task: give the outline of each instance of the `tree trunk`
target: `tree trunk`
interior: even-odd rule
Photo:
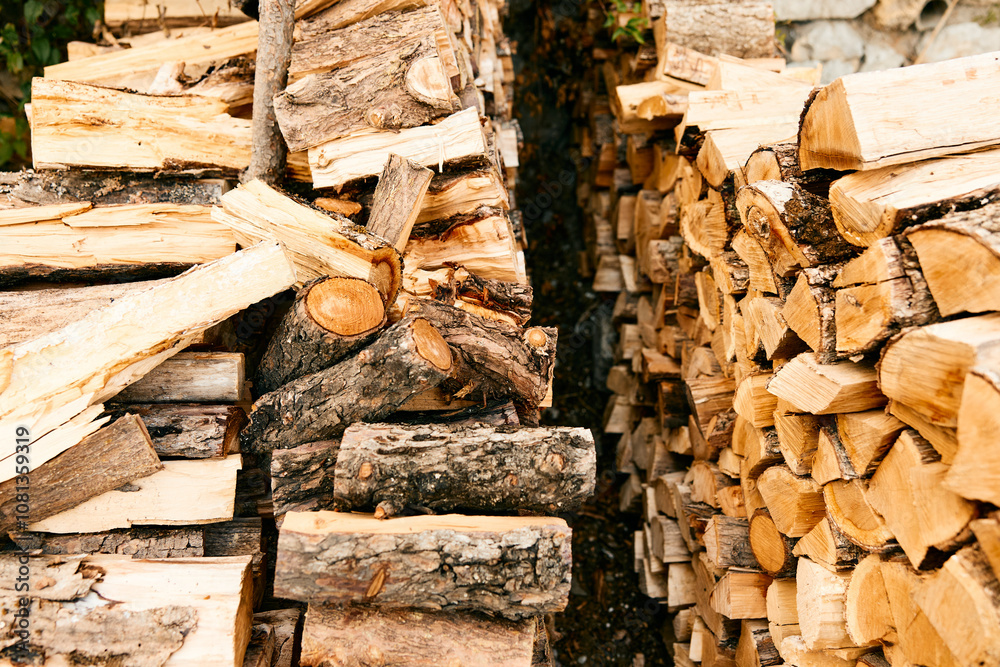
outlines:
[[[241,435],[241,442],[249,453],[266,454],[277,448],[290,448],[308,442],[339,436],[352,422],[382,419],[396,410],[410,397],[422,390],[441,384],[453,367],[453,354],[438,330],[425,319],[409,316],[386,330],[377,341],[358,354],[324,370],[299,378],[258,399],[250,415],[250,423]]]
[[[387,322],[387,313],[379,291],[371,284],[361,279],[341,277],[327,277],[314,280],[300,289],[294,303],[279,324],[258,367],[255,390],[260,395],[274,391],[289,382],[332,366],[351,353],[372,341]]]
[[[285,88],[292,49],[295,0],[260,0],[258,30],[258,43],[256,52],[255,69],[251,157],[244,179],[248,181],[259,180],[271,185],[277,183],[284,174],[288,147],[281,136],[275,111],[274,98]]]
[[[426,507],[437,512],[459,509],[477,512],[521,510],[546,513],[556,513],[575,509],[593,493],[596,473],[596,462],[592,437],[586,429],[554,428],[497,429],[484,426],[456,428],[429,425],[421,427],[355,424],[344,433],[337,459],[333,493],[339,509],[351,510],[374,510],[377,518],[390,517],[409,507]]]
[[[371,516],[329,512],[287,514],[281,529],[274,595],[315,603],[371,602],[383,609],[406,607],[450,611],[484,611],[512,617],[563,610],[568,602],[570,579],[570,530],[561,519],[499,517],[421,516],[380,521]],[[465,546],[455,547],[456,538]]]

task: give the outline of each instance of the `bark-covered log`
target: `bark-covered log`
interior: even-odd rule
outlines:
[[[274,98],[285,88],[291,55],[293,37],[295,0],[261,0],[258,39],[255,62],[254,97],[252,119],[252,147],[249,166],[244,179],[250,181],[257,179],[269,184],[277,183],[284,174],[288,147],[282,138],[277,119]]]
[[[375,190],[367,227],[369,231],[385,239],[400,252],[404,251],[411,232],[420,212],[422,202],[433,176],[433,171],[423,166],[395,154],[391,154],[386,163]]]
[[[0,174],[0,192],[26,204],[49,205],[76,201],[89,202],[96,206],[164,203],[213,205],[218,204],[227,184],[224,179],[172,178],[160,178],[149,174],[115,171],[111,172],[82,170],[64,171],[25,171]]]
[[[553,513],[575,509],[593,493],[596,473],[596,457],[592,435],[583,428],[494,428],[483,425],[454,428],[430,425],[417,427],[381,424],[354,424],[344,434],[337,459],[334,481],[334,497],[339,509],[374,509],[377,518],[390,517],[411,506],[426,507],[436,511],[460,509],[481,512],[520,510]]]
[[[61,555],[84,554],[111,554],[128,555],[138,559],[159,558],[190,558],[205,556],[203,528],[197,527],[134,527],[132,528],[93,533],[63,534],[31,533],[15,533],[10,536],[22,551],[38,550],[41,554]]]
[[[334,510],[334,471],[339,449],[339,440],[328,440],[304,444],[290,449],[275,450],[272,454],[270,473],[274,516],[278,517],[290,511]]]
[[[505,323],[484,318],[467,311],[429,300],[415,299],[410,304],[410,312],[432,321],[460,360],[449,380],[460,396],[474,396],[481,394],[487,397],[511,396],[531,408],[537,408],[546,397],[554,369],[557,335],[556,329],[536,327],[525,330]]]
[[[0,484],[0,531],[6,532],[17,527],[22,530],[29,524],[48,518],[106,492],[155,473],[163,468],[152,446],[149,435],[138,416],[125,415],[110,425],[83,439],[80,443],[31,471],[29,475],[19,475]]]
[[[407,317],[391,327],[374,343],[358,354],[334,366],[298,379],[258,399],[250,415],[250,423],[241,435],[241,442],[250,453],[268,453],[277,448],[290,448],[308,442],[339,436],[352,422],[381,419],[392,413],[410,397],[423,390],[441,384],[454,365],[452,352],[438,330],[425,319],[418,317]]]
[[[378,520],[371,516],[335,512],[287,513],[280,532],[274,590],[276,596],[321,604],[357,602],[375,603],[381,608],[413,608],[456,611],[483,611],[515,617],[564,609],[568,601],[571,573],[571,531],[563,520],[552,518],[465,516],[457,515],[423,516]]]
[[[534,618],[515,621],[471,613],[431,613],[409,610],[379,610],[366,607],[345,608],[323,605],[309,605],[303,630],[303,643],[301,664],[305,667],[319,667],[335,664],[344,667],[364,667],[371,664],[371,655],[385,656],[391,664],[422,665],[461,665],[465,667],[531,667],[536,629]]]
[[[245,412],[240,407],[227,405],[167,404],[129,404],[117,407],[121,412],[130,412],[139,416],[148,431],[154,449],[160,457],[201,458],[224,457],[238,448],[238,432],[247,421]]]
[[[361,279],[342,277],[324,277],[313,281],[302,287],[290,309],[281,321],[261,360],[256,377],[256,391],[261,394],[268,393],[291,381],[334,365],[348,354],[370,342],[384,326],[387,320],[385,307],[379,292],[373,285]]]

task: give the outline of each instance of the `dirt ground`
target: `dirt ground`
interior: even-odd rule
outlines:
[[[584,249],[582,212],[576,206],[575,192],[577,168],[586,164],[573,149],[572,110],[578,86],[591,67],[590,54],[593,46],[581,20],[585,7],[575,0],[546,1],[514,0],[506,30],[517,43],[516,114],[524,134],[516,194],[518,207],[523,213],[530,246],[527,259],[535,291],[534,324],[559,327],[554,407],[543,413],[543,424],[587,426],[597,433],[599,461],[598,493],[582,510],[566,518],[574,530],[574,583],[568,610],[555,618],[557,665],[627,666],[672,664],[660,633],[667,613],[639,591],[633,567],[633,532],[641,522],[637,513],[621,514],[618,510],[619,486],[624,477],[613,472],[615,436],[600,437],[601,419],[609,394],[603,383],[611,360],[613,298],[592,292],[589,280],[579,275],[579,253]]]

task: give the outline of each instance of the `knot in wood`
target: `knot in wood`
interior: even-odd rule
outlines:
[[[548,336],[539,327],[534,327],[525,331],[525,338],[528,343],[534,347],[540,348],[545,346],[548,341]]]
[[[512,473],[507,475],[506,480],[507,483],[512,486],[517,486],[519,481],[517,475]]]
[[[547,455],[544,461],[544,466],[542,470],[544,472],[558,472],[563,470],[565,466],[565,459],[561,454],[553,452]]]
[[[368,479],[373,473],[373,467],[371,463],[365,460],[360,466],[358,474],[358,478],[362,480]]]
[[[750,231],[756,236],[762,239],[767,239],[770,235],[770,227],[767,215],[755,206],[751,206],[747,212],[747,225]]]

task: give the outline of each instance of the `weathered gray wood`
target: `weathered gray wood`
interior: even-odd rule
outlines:
[[[245,174],[246,182],[257,179],[272,185],[279,181],[284,174],[288,149],[282,139],[277,120],[273,99],[286,85],[292,47],[295,0],[261,0],[259,4],[258,43],[256,54],[252,119],[252,144],[250,162]]]
[[[38,550],[43,554],[60,555],[85,554],[109,554],[128,555],[138,559],[157,558],[191,558],[204,556],[204,536],[202,527],[180,527],[176,528],[139,526],[131,528],[94,533],[64,534],[33,533],[15,533],[10,536],[23,551]]]
[[[423,390],[440,384],[453,367],[452,352],[436,328],[423,318],[408,316],[385,331],[381,337],[360,353],[331,367],[293,381],[257,400],[250,415],[250,423],[240,436],[244,450],[253,453],[268,453],[276,448],[289,448],[308,442],[339,436],[352,422],[381,419],[394,411],[410,397]]]
[[[28,524],[37,522],[71,508],[89,499],[161,470],[162,466],[152,446],[149,436],[138,415],[125,415],[113,423],[86,437],[77,445],[30,471],[30,475],[19,475],[0,484],[0,531],[23,530]],[[26,495],[29,502],[23,502]]]
[[[378,520],[370,515],[333,512],[287,513],[280,531],[274,595],[314,603],[370,602],[382,608],[406,608],[484,611],[512,617],[563,610],[568,602],[571,572],[571,531],[562,519],[547,518],[441,515]]]
[[[246,415],[242,408],[229,405],[167,404],[129,404],[116,407],[118,412],[130,412],[140,417],[150,436],[154,450],[161,457],[201,458],[224,457],[238,448],[238,433],[247,420]]]
[[[150,174],[116,171],[112,172],[85,170],[61,171],[41,171],[25,170],[20,172],[0,173],[0,192],[28,204],[46,205],[77,201],[88,201],[97,206],[132,204],[163,203],[214,205],[218,204],[227,186],[224,179],[172,178],[157,178]]]
[[[414,224],[420,213],[421,205],[433,176],[434,171],[393,153],[386,162],[373,196],[373,203],[367,225],[369,231],[383,238],[403,253]]]
[[[454,428],[438,425],[413,426],[380,424],[355,424],[348,428],[341,441],[334,476],[334,498],[340,510],[374,509],[377,518],[392,516],[409,507],[426,507],[438,512],[459,509],[478,512],[521,510],[553,513],[574,510],[593,493],[596,475],[596,457],[593,438],[588,429],[563,427],[537,428],[497,428],[481,425]]]

